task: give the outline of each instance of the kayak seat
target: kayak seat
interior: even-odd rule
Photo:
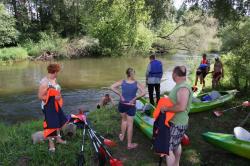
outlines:
[[[234,134],[237,139],[245,141],[249,141],[250,143],[250,132],[245,129],[241,127],[235,127],[234,130]]]
[[[155,122],[154,118],[152,118],[148,116],[143,116],[143,120],[152,126],[154,125],[154,120]]]

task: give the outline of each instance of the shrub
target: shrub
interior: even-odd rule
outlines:
[[[15,60],[15,61],[27,59],[28,58],[28,54],[26,50],[24,48],[20,47],[12,47],[8,48],[4,48],[0,49],[0,60],[3,61],[8,61]]]

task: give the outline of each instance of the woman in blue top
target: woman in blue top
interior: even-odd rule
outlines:
[[[121,80],[115,83],[111,86],[112,91],[114,91],[120,98],[118,109],[120,113],[122,118],[121,123],[121,133],[119,134],[119,138],[122,142],[124,139],[124,137],[127,130],[127,148],[130,149],[136,148],[139,145],[136,143],[132,143],[133,127],[133,121],[136,110],[135,103],[137,99],[145,95],[146,93],[143,85],[137,82],[134,77],[135,77],[135,73],[134,69],[130,68],[129,67],[126,71],[127,79],[125,80]],[[137,92],[138,88],[140,92],[141,93],[137,96],[136,97]],[[117,88],[121,86],[121,93]]]

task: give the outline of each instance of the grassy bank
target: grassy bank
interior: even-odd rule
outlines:
[[[28,58],[28,53],[25,48],[19,47],[13,47],[11,48],[4,48],[0,49],[0,62],[7,61],[17,61],[24,60]]]
[[[68,145],[57,145],[56,153],[52,155],[48,153],[47,143],[44,143],[33,145],[31,139],[31,134],[36,131],[42,130],[42,121],[33,121],[11,126],[0,125],[1,134],[0,137],[0,165],[76,165],[76,156],[80,149],[81,141],[81,130],[78,130],[76,137],[68,140]],[[188,133],[191,140],[191,145],[184,148],[183,154],[181,160],[181,165],[189,166],[194,165],[238,165],[245,166],[249,165],[249,160],[239,157],[220,149],[214,147],[202,140],[201,133],[208,131],[231,133],[233,132],[233,128],[239,124],[247,114],[247,111],[243,110],[227,112],[219,118],[214,116],[211,112],[200,113],[191,115]],[[158,158],[151,149],[151,141],[136,128],[134,131],[134,141],[139,143],[139,147],[134,150],[126,151],[126,143],[118,142],[118,136],[120,129],[120,118],[118,113],[113,109],[111,110],[101,110],[90,113],[89,118],[92,124],[97,131],[106,137],[117,141],[118,146],[112,149],[114,156],[120,159],[124,162],[124,165],[134,166],[135,165],[142,165],[153,166],[157,164]],[[96,163],[93,157],[93,148],[91,147],[89,139],[86,139],[85,154],[87,165],[95,165]],[[233,106],[240,103],[243,99],[238,99],[226,106],[227,107]],[[250,121],[243,126],[248,129],[250,128]]]

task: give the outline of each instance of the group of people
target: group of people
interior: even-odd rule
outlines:
[[[166,157],[167,165],[170,166],[179,165],[182,148],[181,147],[181,140],[188,127],[189,116],[188,115],[191,105],[193,92],[191,87],[187,82],[187,70],[185,66],[177,66],[173,69],[172,78],[176,84],[169,94],[169,98],[173,101],[173,106],[169,108],[165,107],[160,108],[162,113],[169,112],[175,113],[175,115],[170,122],[170,132],[169,153]],[[47,67],[48,75],[41,80],[39,89],[38,96],[42,103],[41,107],[45,117],[44,124],[44,136],[48,138],[49,142],[49,151],[55,152],[55,148],[54,139],[57,143],[66,144],[66,141],[61,139],[60,130],[63,125],[67,123],[67,120],[61,108],[62,104],[62,97],[60,93],[61,88],[56,79],[61,67],[57,64],[51,64]],[[135,70],[129,67],[126,71],[126,79],[120,80],[111,85],[111,90],[119,96],[118,110],[121,116],[121,131],[118,137],[123,142],[127,134],[127,149],[133,149],[138,147],[138,144],[132,141],[133,133],[133,122],[136,111],[136,100],[146,95],[146,91],[144,85],[137,81],[135,77]],[[151,104],[155,105],[153,94],[154,88],[156,92],[156,104],[160,98],[160,84],[163,73],[162,63],[155,58],[155,55],[150,55],[150,62],[147,68],[146,77],[146,81],[148,88],[149,96]],[[102,106],[110,102],[114,103],[108,94],[101,99],[100,106]],[[223,70],[221,71],[222,64],[215,64],[214,75],[218,75],[218,71],[223,73]],[[208,64],[205,54],[201,64]],[[204,69],[200,69],[202,73],[200,73],[203,78],[205,77]],[[250,106],[250,102],[244,102],[243,106]],[[119,90],[120,86],[122,90]]]
[[[219,84],[220,79],[224,77],[224,70],[223,65],[218,55],[215,56],[214,68],[212,72],[210,72],[210,63],[208,59],[207,58],[206,54],[203,54],[202,57],[202,59],[198,68],[196,71],[195,85],[193,86],[196,87],[197,85],[198,79],[200,79],[200,84],[202,84],[202,90],[205,86],[205,77],[208,75],[206,74],[212,73],[212,88],[216,88]]]

